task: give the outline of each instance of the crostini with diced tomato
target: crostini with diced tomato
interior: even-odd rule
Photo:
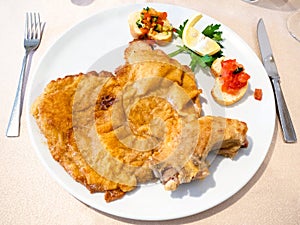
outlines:
[[[172,41],[173,33],[173,28],[167,18],[167,12],[159,12],[152,8],[147,7],[142,9],[142,11],[134,12],[129,15],[128,21],[130,29],[130,32],[134,39],[146,39],[154,40],[157,44],[162,45],[166,45]]]
[[[236,59],[227,59],[224,57],[216,59],[213,63],[211,67],[211,71],[215,78],[215,83],[211,93],[216,102],[220,103],[219,104],[228,106],[233,104],[240,100],[245,94],[248,88],[248,81],[250,77],[245,71],[244,66],[236,61]]]

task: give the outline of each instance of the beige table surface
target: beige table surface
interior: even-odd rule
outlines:
[[[295,144],[288,144],[284,143],[278,120],[268,155],[259,170],[245,187],[228,200],[213,208],[201,213],[185,218],[170,221],[152,222],[138,221],[120,218],[95,211],[78,201],[60,186],[49,174],[39,160],[29,140],[26,117],[22,117],[21,134],[19,138],[5,138],[5,132],[14,97],[24,52],[22,42],[25,11],[38,11],[47,23],[42,43],[33,58],[31,70],[33,72],[45,51],[69,28],[94,13],[134,1],[120,0],[96,0],[88,6],[76,6],[69,0],[26,0],[20,1],[12,0],[8,1],[0,0],[0,15],[1,33],[0,37],[1,49],[0,54],[2,75],[0,77],[0,153],[0,189],[1,193],[0,202],[0,224],[146,224],[279,224],[300,224],[300,141]],[[239,0],[190,0],[186,1],[172,0],[166,0],[161,2],[179,5],[195,9],[215,18],[228,26],[241,36],[255,52],[259,55],[256,33],[256,25],[259,18],[263,18],[268,29],[271,43],[281,76],[282,86],[298,137],[300,140],[300,102],[299,98],[300,80],[300,44],[289,35],[286,28],[286,20],[290,12],[268,9],[251,5]]]

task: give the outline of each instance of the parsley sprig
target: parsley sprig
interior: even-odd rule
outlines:
[[[182,25],[179,26],[179,29],[174,28],[175,33],[177,33],[179,38],[182,38],[183,31],[185,26],[186,26],[186,24],[188,21],[188,19],[184,21]]]
[[[207,55],[201,56],[187,47],[183,45],[184,46],[177,45],[178,49],[175,51],[170,53],[169,56],[172,57],[182,53],[186,53],[190,55],[191,60],[189,65],[194,72],[198,65],[199,66],[203,68],[208,67],[210,67],[215,59],[220,57],[223,56],[223,52],[221,50],[215,54],[211,56],[212,55]],[[204,35],[214,40],[219,44],[222,49],[223,47],[221,43],[223,40],[222,35],[222,31],[219,30],[219,29],[221,25],[219,24],[211,24],[206,27],[202,32]],[[178,37],[182,39],[182,34],[186,24],[189,20],[185,20],[182,25],[181,24],[177,30],[175,27],[174,31],[177,35]]]

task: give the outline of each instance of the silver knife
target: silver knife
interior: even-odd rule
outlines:
[[[293,124],[283,95],[280,84],[280,79],[279,74],[277,69],[272,51],[268,37],[264,23],[262,19],[260,19],[257,26],[257,32],[259,45],[263,64],[268,74],[272,84],[276,100],[277,112],[281,126],[283,134],[284,141],[288,143],[293,143],[297,142],[297,139]]]

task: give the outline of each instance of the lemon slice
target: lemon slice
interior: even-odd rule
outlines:
[[[197,22],[202,18],[202,14],[196,14],[190,18],[186,24],[182,34],[182,40],[184,45],[197,53],[202,56],[207,55],[212,55],[216,53],[221,50],[221,49],[218,43],[212,39],[204,35],[196,29],[194,27]]]

